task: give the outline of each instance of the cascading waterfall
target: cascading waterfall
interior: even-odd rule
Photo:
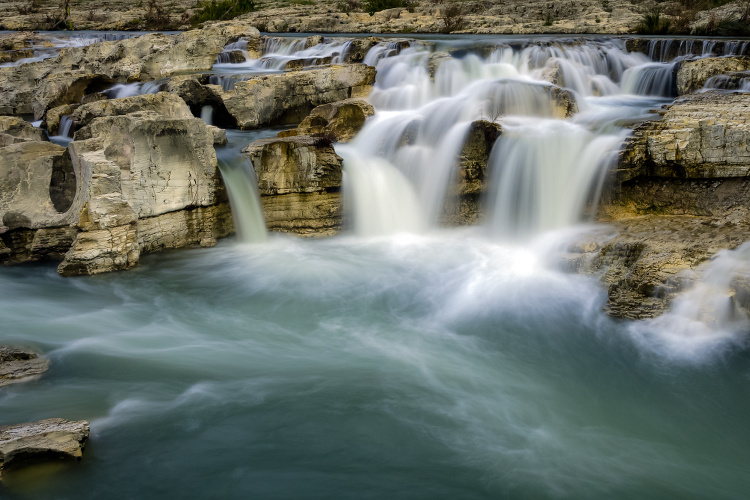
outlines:
[[[209,105],[204,105],[201,109],[200,118],[208,125],[213,125],[213,120],[214,110],[213,106]]]
[[[346,186],[356,232],[367,235],[423,230],[438,223],[449,185],[457,179],[456,167],[471,122],[482,119],[497,122],[503,131],[494,148],[487,168],[491,199],[488,203],[489,225],[493,233],[506,238],[526,237],[579,222],[586,207],[596,204],[606,172],[627,131],[614,125],[614,118],[639,113],[654,101],[622,94],[654,95],[652,80],[661,82],[662,74],[652,75],[642,69],[653,65],[644,54],[628,54],[621,43],[600,42],[587,44],[540,44],[521,47],[500,46],[483,58],[468,47],[460,58],[417,45],[388,56],[385,43],[372,48],[366,59],[377,62],[377,81],[369,99],[377,111],[350,145],[340,150],[345,160]],[[579,114],[567,120],[560,89],[549,80],[565,85],[576,99]]]

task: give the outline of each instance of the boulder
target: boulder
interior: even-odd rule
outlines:
[[[375,79],[375,69],[362,64],[352,64],[333,66],[305,71],[295,71],[287,73],[263,76],[236,83],[233,91],[222,93],[222,99],[227,110],[236,120],[239,127],[243,129],[251,129],[271,125],[298,123],[316,106],[343,100],[354,97],[363,97],[368,94]]]
[[[324,104],[313,109],[308,116],[304,118],[297,128],[279,133],[278,137],[288,137],[296,135],[323,136],[331,141],[344,143],[351,141],[364,125],[366,118],[374,114],[374,107],[362,98],[353,98],[329,104]]]
[[[4,346],[0,346],[0,387],[14,383],[23,382],[37,378],[49,369],[50,364],[48,359],[40,357],[37,353],[26,349],[22,349]]]
[[[34,53],[33,49],[18,49],[16,50],[6,50],[0,51],[0,64],[15,62],[21,59],[34,57]]]
[[[330,142],[323,139],[306,136],[264,139],[252,143],[242,151],[250,158],[257,176],[263,211],[268,229],[306,236],[319,236],[335,234],[340,228],[342,223],[341,188],[343,160],[335,152]]]
[[[67,104],[79,104],[85,95],[101,91],[111,86],[115,81],[108,76],[101,74],[92,74],[79,71],[73,72],[67,71],[52,74],[43,79],[35,90],[32,103],[32,107],[35,119],[42,119],[48,109]]]
[[[89,421],[67,421],[58,417],[34,422],[0,427],[0,478],[8,470],[35,463],[65,460],[80,460],[90,431]]]
[[[189,119],[194,117],[191,111],[183,99],[176,95],[165,92],[161,92],[154,94],[145,94],[117,99],[96,101],[81,105],[72,112],[72,118],[76,128],[85,127],[99,117],[126,115],[140,111],[148,111],[156,113],[162,116],[177,119]]]
[[[188,105],[194,116],[201,116],[202,111],[205,106],[210,106],[213,110],[212,116],[213,124],[221,126],[225,128],[237,128],[236,120],[227,111],[221,96],[222,92],[221,87],[205,84],[208,79],[205,75],[180,75],[168,79],[164,87],[165,91],[176,94],[182,98]]]
[[[718,57],[702,58],[690,61],[686,61],[682,62],[677,72],[677,90],[680,95],[688,94],[700,89],[702,89],[707,80],[714,76],[734,72],[750,70],[750,57],[744,56],[736,57]]]
[[[18,142],[35,141],[46,141],[47,137],[43,130],[18,117],[6,116],[0,116],[0,147]]]
[[[487,165],[493,146],[502,133],[502,128],[499,123],[482,120],[472,122],[459,157],[457,181],[450,185],[441,221],[445,225],[451,226],[460,225],[474,225],[480,223],[483,217],[482,206],[482,201],[486,193],[486,175]]]

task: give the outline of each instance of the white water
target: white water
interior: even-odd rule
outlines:
[[[356,233],[367,235],[423,231],[437,225],[450,184],[456,182],[458,160],[471,122],[478,120],[495,121],[503,131],[494,148],[486,173],[492,186],[487,207],[490,230],[500,238],[533,237],[541,232],[566,227],[581,221],[585,207],[597,202],[605,174],[627,130],[614,124],[618,118],[641,115],[655,100],[637,96],[670,95],[653,84],[673,85],[661,72],[650,73],[648,69],[654,66],[644,54],[628,54],[622,45],[611,41],[585,44],[533,44],[519,49],[500,45],[485,58],[469,51],[460,58],[444,56],[431,77],[432,52],[422,44],[389,55],[386,43],[375,47],[365,60],[376,61],[378,72],[375,87],[368,99],[377,111],[349,147],[341,148],[347,180],[346,188]],[[561,90],[544,79],[552,71],[557,73],[555,80],[567,86],[580,111],[568,119],[556,96]]]

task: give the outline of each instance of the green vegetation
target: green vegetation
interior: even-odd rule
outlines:
[[[444,25],[443,32],[449,33],[463,29],[465,22],[465,20],[462,6],[456,2],[452,2],[442,9],[440,17]]]
[[[203,22],[213,20],[227,20],[252,11],[256,8],[253,0],[212,0],[203,2],[198,5],[198,9],[190,19],[191,24],[195,26]]]
[[[671,21],[661,17],[661,12],[660,8],[656,7],[643,14],[641,23],[636,27],[636,31],[638,34],[659,35],[664,35],[669,33]]]
[[[363,10],[371,15],[380,11],[395,8],[406,8],[409,12],[413,12],[415,6],[408,0],[365,0],[363,4]]]

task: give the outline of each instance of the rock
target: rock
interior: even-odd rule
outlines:
[[[65,148],[49,142],[35,142],[27,141],[0,148],[0,223],[6,229],[47,227],[61,218],[61,211],[56,209],[52,191],[53,172],[65,168],[63,155]],[[59,205],[65,204],[58,199]]]
[[[194,116],[201,116],[202,111],[205,106],[210,106],[213,110],[212,116],[213,124],[226,128],[237,128],[237,122],[227,110],[221,97],[222,89],[217,86],[204,84],[208,77],[197,75],[185,75],[170,78],[164,87],[165,91],[176,94],[182,98],[188,105]]]
[[[227,110],[236,120],[239,127],[243,129],[251,129],[269,125],[299,123],[314,107],[354,97],[363,97],[368,94],[375,79],[375,68],[361,64],[338,65],[317,69],[256,77],[250,80],[237,82],[233,91],[222,93],[222,99]]]
[[[574,94],[569,90],[555,85],[551,85],[547,87],[554,104],[554,109],[553,116],[556,118],[568,118],[578,112],[578,105]]]
[[[721,249],[734,248],[750,239],[750,225],[745,221],[728,220],[723,218],[684,216],[662,216],[648,215],[617,220],[591,234],[585,235],[585,244],[573,244],[570,252],[564,259],[566,268],[576,272],[600,275],[604,285],[608,287],[608,299],[605,307],[606,313],[617,318],[639,319],[656,317],[669,309],[672,300],[701,276],[702,265]]]
[[[750,137],[750,94],[730,94],[718,92],[706,92],[681,98],[668,108],[660,121],[647,122],[636,128],[632,138],[626,142],[622,152],[617,174],[618,185],[640,176],[674,179],[708,179],[746,177],[750,172],[750,151],[745,147]]]
[[[0,346],[0,387],[14,383],[23,382],[37,378],[49,369],[49,360],[41,357],[35,352],[27,350],[4,346]]]
[[[450,53],[443,51],[438,51],[430,54],[428,58],[427,67],[429,74],[431,79],[434,80],[436,74],[438,69],[443,62],[453,59],[453,57]]]
[[[130,114],[97,118],[76,133],[76,140],[69,145],[71,158],[79,175],[79,191],[76,195],[79,233],[58,269],[62,275],[92,274],[130,268],[137,265],[142,249],[168,248],[171,244],[182,246],[225,236],[231,231],[231,226],[216,223],[222,216],[216,209],[198,210],[219,205],[226,211],[225,195],[213,148],[214,134],[203,121],[197,118],[173,118],[151,111],[139,111]],[[141,226],[152,228],[155,221],[141,222],[152,218],[159,218],[157,235],[146,244],[141,235]],[[184,210],[193,211],[192,219],[166,215]],[[166,106],[179,115],[190,114],[183,101],[182,108]],[[176,102],[177,96],[154,94],[153,98]],[[113,101],[104,101],[83,106],[92,106]]]
[[[33,49],[20,49],[16,50],[8,50],[0,51],[0,64],[12,62],[15,62],[21,59],[33,57],[34,53]]]
[[[35,119],[41,119],[48,109],[67,104],[79,104],[86,94],[99,92],[111,86],[115,81],[107,75],[78,72],[62,72],[52,74],[43,79],[35,90],[32,103],[32,107]]]
[[[500,124],[484,120],[472,122],[459,157],[457,182],[450,186],[441,221],[445,225],[451,226],[460,225],[474,225],[479,223],[483,220],[482,201],[486,193],[486,186],[485,182],[487,165],[493,146],[502,133],[502,128]]]
[[[64,460],[80,460],[87,440],[89,436],[89,421],[69,421],[58,418],[53,418],[34,422],[0,427],[0,479],[6,471],[34,463]]]
[[[341,186],[343,159],[337,155],[329,142],[307,136],[298,136],[288,138],[259,140],[250,144],[243,152],[249,156],[257,176],[263,210],[268,229],[308,236],[319,236],[335,234],[340,228],[342,223]]]
[[[296,129],[280,132],[278,137],[287,137],[299,135],[323,136],[333,142],[350,142],[364,125],[366,118],[374,114],[374,107],[362,98],[353,98],[329,104],[324,104],[313,109],[308,116],[304,118]]]
[[[162,116],[177,119],[189,119],[194,117],[185,101],[178,96],[164,91],[154,94],[145,94],[117,99],[97,101],[82,105],[75,109],[72,115],[73,122],[77,128],[85,127],[99,117],[114,116],[119,116],[142,111],[154,112]]]
[[[726,74],[732,72],[743,71],[750,70],[750,57],[744,56],[738,57],[716,57],[704,58],[682,62],[677,72],[677,88],[680,95],[687,94],[703,88],[706,81],[713,76]]]
[[[372,48],[384,39],[372,37],[368,37],[366,38],[356,38],[351,40],[344,55],[344,62],[349,63],[359,63],[363,62],[365,57],[371,48]]]
[[[85,46],[64,48],[57,57],[18,66],[0,68],[0,88],[5,89],[0,95],[0,114],[35,114],[39,119],[45,110],[58,105],[80,102],[83,93],[97,92],[101,82],[105,79],[118,82],[149,81],[183,72],[208,71],[226,44],[243,37],[258,41],[260,33],[252,26],[239,22],[213,23],[204,29],[190,31],[176,35],[153,33],[143,36],[114,41],[106,41]]]
[[[1,146],[12,144],[16,142],[35,141],[46,141],[47,137],[43,130],[30,124],[30,123],[18,117],[4,116],[0,116],[0,135],[8,136],[14,138]]]

